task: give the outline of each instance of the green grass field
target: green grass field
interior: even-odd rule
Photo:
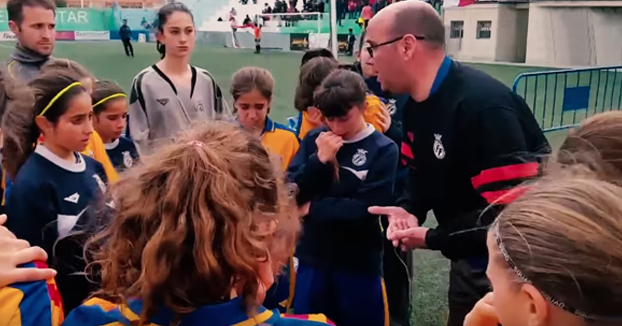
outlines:
[[[194,55],[193,63],[208,70],[214,75],[224,92],[228,94],[231,75],[239,68],[250,65],[262,67],[271,71],[276,81],[274,99],[271,114],[276,121],[285,122],[286,117],[295,114],[293,107],[294,92],[297,82],[298,71],[301,54],[297,53],[271,52],[255,55],[249,50],[236,50],[198,46]],[[134,44],[136,58],[129,58],[125,56],[120,42],[98,42],[68,43],[58,42],[54,56],[76,60],[92,71],[99,79],[114,79],[128,91],[133,78],[140,70],[158,60],[155,44]],[[436,252],[426,251],[419,251],[415,253],[416,269],[413,276],[415,289],[412,302],[412,326],[437,326],[444,325],[446,316],[446,297],[449,262]],[[510,86],[517,75],[521,72],[543,70],[542,68],[478,64],[473,66],[485,71]],[[547,134],[551,142],[555,147],[564,139],[565,131]],[[12,44],[6,42],[0,45],[0,59],[4,60],[12,50]],[[429,219],[428,225],[433,225],[435,221]]]

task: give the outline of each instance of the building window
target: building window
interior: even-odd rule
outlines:
[[[478,21],[477,24],[476,38],[479,39],[490,39],[491,37],[491,25],[492,25],[491,21]]]
[[[450,38],[453,39],[462,39],[463,37],[463,30],[464,22],[462,21],[451,21],[450,24]]]

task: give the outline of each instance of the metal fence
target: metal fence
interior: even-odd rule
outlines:
[[[572,127],[589,117],[602,112],[622,109],[622,66],[605,66],[601,67],[544,71],[519,74],[513,83],[513,90],[524,98],[532,110],[541,128],[546,132],[554,131]]]

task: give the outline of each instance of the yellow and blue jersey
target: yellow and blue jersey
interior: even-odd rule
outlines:
[[[104,144],[101,138],[97,132],[93,131],[93,133],[91,136],[86,148],[81,152],[84,154],[92,158],[101,163],[105,171],[106,176],[109,183],[113,183],[118,180],[118,175],[108,155]]]
[[[288,120],[288,127],[293,130],[296,136],[301,140],[305,138],[308,132],[321,126],[317,125],[311,122],[306,111],[302,111],[297,116],[289,117]]]
[[[15,283],[0,289],[0,326],[60,326],[63,321],[63,307],[61,297],[56,285],[55,281],[53,279],[46,281],[41,281],[21,283]],[[48,268],[43,262],[35,262],[20,266],[30,268]]]
[[[265,127],[261,137],[263,146],[269,149],[269,153],[280,156],[281,162],[281,167],[283,171],[286,170],[290,162],[298,150],[299,146],[299,140],[293,132],[285,126],[278,123],[274,122],[268,117],[266,121]]]
[[[364,113],[364,117],[365,121],[373,126],[377,130],[382,133],[386,132],[382,127],[380,123],[379,116],[386,105],[378,96],[371,94],[367,94],[366,99],[367,107]],[[321,127],[311,122],[306,111],[300,113],[296,116],[292,116],[287,119],[289,128],[294,131],[295,135],[301,140],[305,138],[309,131]]]
[[[379,123],[380,121],[378,116],[382,114],[382,110],[386,108],[386,104],[382,100],[382,99],[375,95],[368,93],[366,97],[367,108],[364,113],[364,118],[366,122],[370,124],[378,131],[382,133],[386,132]]]
[[[312,326],[333,325],[324,315],[303,315],[299,316],[281,315],[278,311],[269,310],[263,307],[259,307],[255,316],[249,317],[245,309],[241,298],[236,298],[224,303],[203,306],[184,316],[177,326],[256,326],[260,325],[271,326]],[[142,300],[130,300],[127,305],[118,305],[98,298],[94,298],[87,301],[81,306],[72,311],[67,317],[63,326],[120,326],[131,325],[139,321],[142,308]],[[161,307],[149,321],[150,326],[166,326],[171,324],[175,315],[169,310]]]

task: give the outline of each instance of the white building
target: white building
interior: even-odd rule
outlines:
[[[531,65],[568,67],[573,66],[597,66],[622,64],[622,1],[569,1],[554,0],[550,1],[511,1],[477,2],[468,6],[444,8],[443,18],[447,31],[447,52],[458,60],[469,60],[523,62]]]

